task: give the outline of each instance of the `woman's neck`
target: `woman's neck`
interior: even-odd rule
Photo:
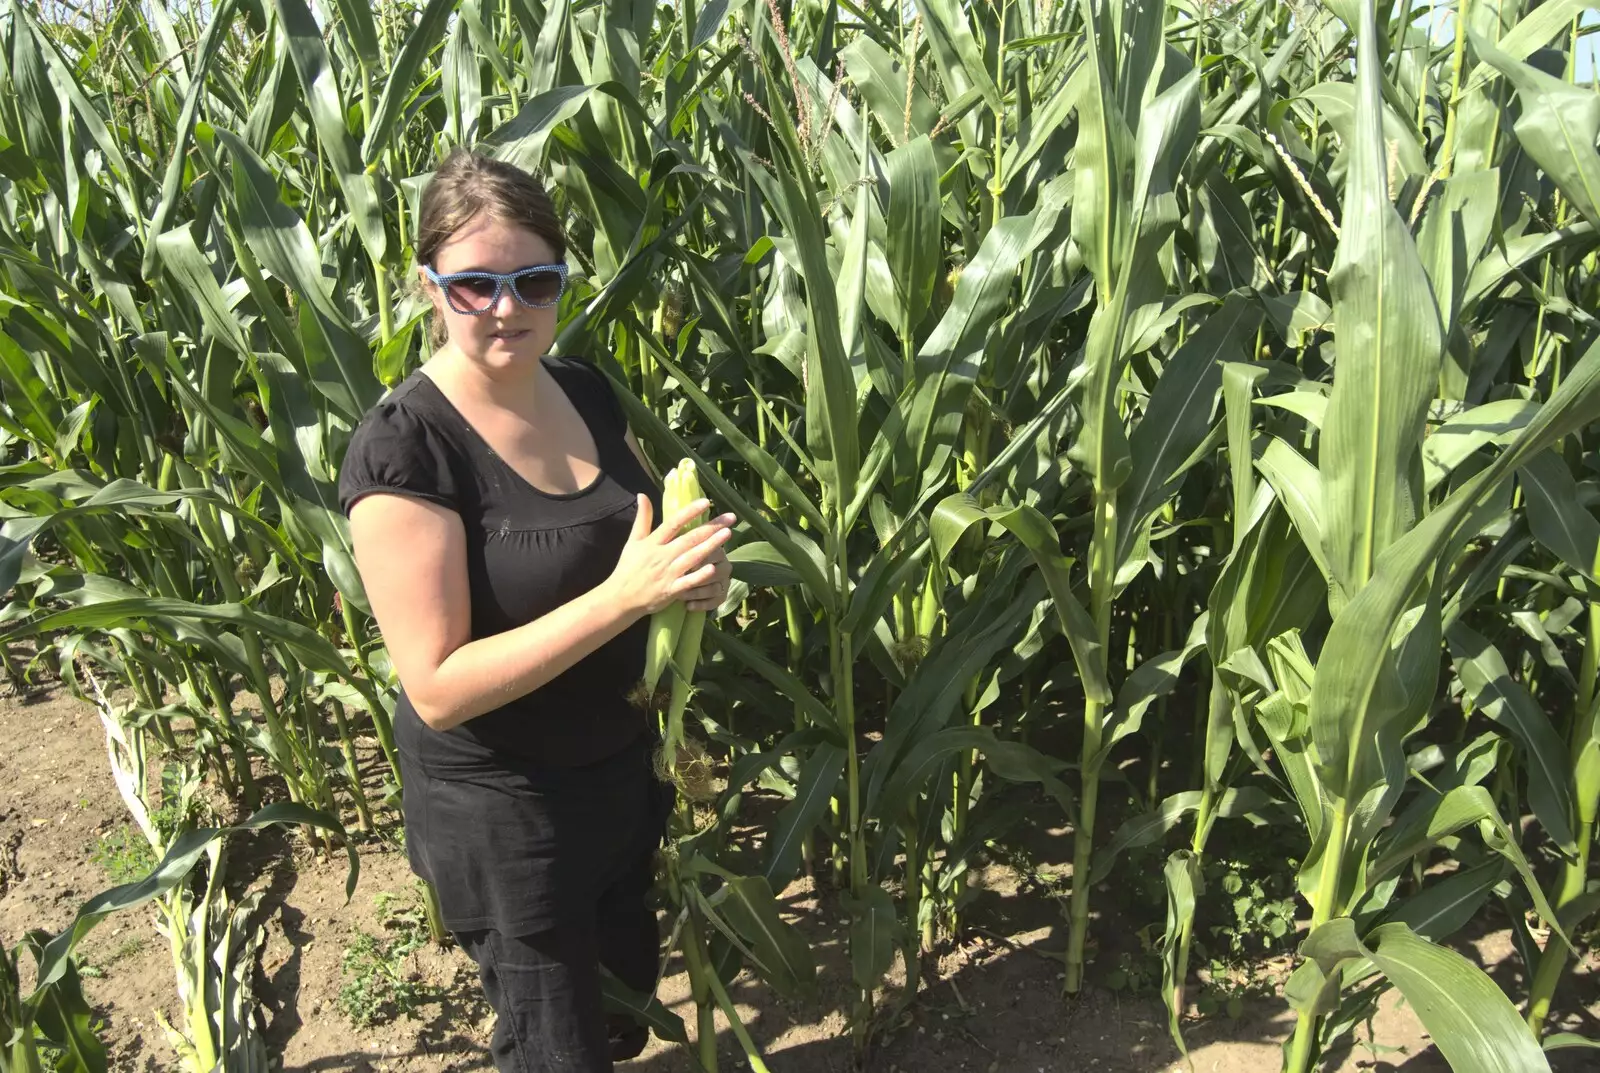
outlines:
[[[490,406],[532,414],[539,395],[542,359],[497,370],[489,370],[465,357],[453,344],[447,344],[424,363],[422,370],[434,383],[459,400],[476,406]]]

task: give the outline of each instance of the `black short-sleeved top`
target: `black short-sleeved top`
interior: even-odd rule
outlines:
[[[609,380],[595,367],[577,359],[545,357],[545,367],[585,421],[598,451],[599,475],[588,487],[567,495],[536,490],[496,454],[432,381],[419,371],[412,374],[366,415],[353,435],[340,472],[339,493],[346,514],[364,495],[381,492],[411,496],[451,508],[464,521],[473,640],[488,637],[527,624],[599,585],[613,571],[636,514],[636,493],[650,494],[659,511],[659,490],[625,442],[626,422]],[[396,743],[403,757],[434,778],[471,778],[510,766],[571,768],[589,765],[622,752],[646,730],[645,716],[627,697],[643,674],[647,620],[642,619],[550,682],[514,701],[443,732],[426,727],[402,692],[395,718]]]

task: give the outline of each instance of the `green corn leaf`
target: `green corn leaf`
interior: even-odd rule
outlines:
[[[1547,1059],[1515,1008],[1497,985],[1481,970],[1462,955],[1421,938],[1402,922],[1380,926],[1365,938],[1373,962],[1403,994],[1454,1071],[1458,1073],[1528,1073],[1549,1068]]]
[[[763,876],[774,890],[783,890],[792,882],[800,867],[800,852],[803,841],[818,825],[826,814],[843,772],[846,758],[844,750],[836,745],[822,744],[815,748],[802,769],[796,787],[795,797],[778,815],[766,839],[767,864]]]
[[[1261,320],[1260,309],[1241,297],[1230,296],[1167,362],[1128,444],[1133,465],[1127,482],[1118,492],[1119,541],[1116,558],[1119,564],[1126,561],[1136,535],[1155,511],[1170,498],[1174,483],[1194,461],[1193,453],[1211,426],[1222,377],[1222,363],[1247,356],[1250,337]]]
[[[348,865],[345,889],[347,901],[353,895],[359,876],[359,857],[341,822],[328,814],[297,803],[281,802],[264,807],[241,823],[219,828],[201,828],[184,831],[174,839],[161,860],[144,879],[105,890],[83,904],[70,925],[46,944],[40,957],[34,995],[29,1001],[34,1001],[44,989],[52,986],[66,974],[72,954],[84,937],[107,916],[135,908],[163,895],[185,879],[214,842],[231,834],[257,830],[278,823],[308,826],[335,834],[345,843]]]
[[[549,0],[544,6],[544,20],[540,28],[529,62],[530,71],[529,88],[534,95],[548,93],[562,81],[562,56],[567,52],[569,22],[569,0]],[[536,0],[523,0],[524,3],[532,3]]]
[[[287,505],[322,544],[322,564],[342,595],[358,608],[370,614],[370,608],[356,562],[348,522],[339,503],[334,469],[326,453],[326,421],[292,365],[279,354],[259,353],[255,360],[261,392],[277,455],[277,466],[287,492]]]
[[[247,628],[286,648],[308,669],[350,678],[352,673],[348,664],[328,640],[309,627],[238,604],[203,605],[173,598],[145,597],[138,599],[107,601],[87,606],[46,613],[0,629],[0,641],[46,635],[51,631],[65,629],[115,629],[145,621],[176,620],[191,623],[214,623]]]
[[[974,524],[989,522],[997,523],[1018,538],[1028,550],[1048,586],[1064,635],[1068,638],[1087,695],[1109,705],[1113,698],[1106,674],[1105,657],[1092,620],[1071,589],[1070,561],[1061,554],[1059,537],[1050,521],[1031,506],[985,509],[964,492],[940,501],[929,524],[941,558],[947,558],[958,539]]]
[[[1393,632],[1428,570],[1444,547],[1457,538],[1457,531],[1511,474],[1562,437],[1600,418],[1600,343],[1590,346],[1547,402],[1494,461],[1465,483],[1417,526],[1383,553],[1373,580],[1356,595],[1334,622],[1323,648],[1312,693],[1312,728],[1319,759],[1319,774],[1330,791],[1349,800],[1365,792],[1376,774],[1376,759],[1367,743],[1382,721],[1375,704]]]
[[[909,78],[900,58],[891,56],[879,43],[868,36],[862,35],[852,39],[839,53],[851,81],[859,89],[868,108],[897,147],[911,140],[906,136],[904,117]],[[940,109],[929,97],[922,85],[913,80],[910,87],[911,99],[910,137],[930,134],[940,120]]]
[[[707,916],[720,928],[728,928],[743,941],[757,971],[768,984],[784,997],[796,997],[814,990],[816,970],[810,945],[799,932],[781,918],[777,902],[766,879],[756,876],[736,876],[726,880],[726,897],[718,902],[714,913]]]
[[[39,996],[36,1012],[36,1023],[43,1036],[60,1048],[52,1067],[53,1073],[105,1073],[108,1067],[106,1049],[97,1036],[94,1027],[94,1011],[84,996],[77,969],[69,960],[66,969],[59,979]],[[37,959],[49,937],[47,932],[35,932],[29,935],[29,943]]]
[[[7,6],[16,26],[16,45],[13,55],[13,63],[41,64],[48,74],[52,104],[64,98],[78,126],[88,133],[98,150],[118,175],[128,176],[132,173],[122,153],[120,140],[85,93],[72,72],[73,67],[59,51],[50,34],[45,33],[28,8],[17,3]],[[32,37],[34,48],[29,50],[23,40],[24,34]],[[168,50],[167,55],[183,55],[183,49],[175,47]],[[53,107],[42,114],[54,117],[57,110]]]
[[[1324,542],[1322,474],[1302,455],[1286,442],[1274,436],[1267,444],[1256,465],[1268,482],[1294,525],[1295,529],[1325,580],[1332,581],[1331,566],[1326,557]]]
[[[861,127],[861,143],[858,147],[860,167],[852,212],[845,232],[835,284],[837,305],[841,319],[840,336],[845,356],[851,362],[852,386],[857,396],[862,394],[868,379],[864,351],[869,343],[863,339],[861,330],[864,321],[869,322],[867,302],[869,266],[870,233],[877,204],[872,194],[869,171],[871,164],[871,147],[867,139],[867,129],[864,123]],[[851,494],[841,499],[842,504],[854,499],[854,485]]]
[[[409,31],[395,60],[361,147],[361,159],[369,165],[376,163],[392,143],[402,114],[416,91],[418,74],[427,56],[444,41],[447,22],[456,9],[459,0],[428,0],[414,26]]]
[[[1571,823],[1574,813],[1567,750],[1549,717],[1523,684],[1513,679],[1503,656],[1488,640],[1458,621],[1446,633],[1458,676],[1477,710],[1511,732],[1522,747],[1528,778],[1528,800],[1536,817],[1554,842],[1569,854],[1576,852]]]
[[[304,0],[273,0],[289,52],[299,79],[321,148],[349,206],[351,215],[370,258],[380,264],[387,254],[387,238],[376,181],[365,170],[355,142],[345,122],[345,111],[334,69],[322,37],[322,31]]]
[[[1559,456],[1553,453],[1544,453],[1530,460],[1519,473],[1519,480],[1527,497],[1529,525],[1537,539],[1569,568],[1581,574],[1595,584],[1600,585],[1600,523],[1582,502],[1576,482]]]
[[[1571,1049],[1589,1049],[1600,1050],[1600,1040],[1593,1040],[1574,1033],[1552,1033],[1544,1039],[1543,1048],[1546,1052]]]
[[[949,727],[918,740],[881,783],[870,786],[864,803],[868,811],[883,816],[901,816],[947,757],[965,751],[977,751],[984,755],[997,775],[1010,781],[1037,782],[1061,804],[1065,813],[1072,815],[1070,792],[1059,779],[1059,773],[1066,765],[1020,743],[998,740],[989,727]]]
[[[305,348],[312,383],[350,422],[358,421],[377,400],[381,391],[373,371],[371,355],[366,344],[328,294],[315,244],[303,220],[280,199],[277,182],[263,160],[233,133],[219,129],[216,133],[232,157],[232,186],[247,243],[263,267],[295,290],[302,303],[302,335],[319,344]]]
[[[601,986],[602,998],[608,1011],[626,1014],[639,1024],[647,1027],[660,1039],[686,1046],[689,1042],[682,1018],[668,1010],[657,997],[636,992],[623,983],[609,970],[601,965]]]
[[[1442,795],[1430,794],[1418,800],[1384,834],[1369,872],[1369,883],[1375,883],[1396,873],[1418,854],[1458,831],[1476,825],[1484,828],[1486,841],[1518,871],[1536,908],[1547,921],[1559,928],[1558,917],[1548,902],[1510,828],[1501,816],[1488,790],[1478,785],[1455,786]]]
[[[976,256],[963,269],[950,304],[917,354],[912,375],[917,388],[906,418],[906,439],[924,484],[935,484],[950,461],[983,356],[990,343],[992,329],[1013,290],[1020,267],[1055,231],[1055,212],[1003,218],[985,236]]]
[[[485,137],[484,144],[492,149],[496,157],[528,170],[540,168],[544,161],[545,145],[555,128],[575,116],[593,99],[597,87],[589,85],[557,87],[529,99],[515,117]]]
[[[1343,229],[1329,279],[1339,356],[1322,439],[1324,549],[1334,576],[1348,597],[1370,578],[1378,555],[1413,525],[1420,492],[1413,478],[1415,455],[1422,439],[1426,409],[1437,381],[1442,351],[1442,332],[1433,292],[1410,233],[1389,199],[1379,83],[1383,77],[1374,48],[1360,47],[1354,131],[1347,153],[1350,160],[1343,201]],[[1378,40],[1370,3],[1362,8],[1359,40],[1364,43]]]
[[[1180,935],[1192,926],[1195,916],[1196,891],[1200,883],[1201,858],[1189,851],[1181,850],[1170,855],[1163,870],[1167,896],[1166,929],[1162,939],[1163,965],[1163,999],[1167,1007],[1169,1036],[1181,1053],[1188,1054],[1179,1023],[1183,1012],[1179,1000],[1185,982],[1180,976],[1186,969],[1181,948]]]
[[[1512,58],[1469,28],[1468,41],[1485,63],[1495,68],[1516,88],[1521,113],[1512,127],[1518,142],[1592,226],[1600,226],[1600,155],[1595,146],[1600,134],[1600,97]]]
[[[820,510],[785,468],[746,434],[733,419],[660,348],[651,346],[655,359],[677,382],[678,387],[723,436],[749,466],[778,493],[783,502],[797,510],[819,531],[826,529],[827,524]]]
[[[150,235],[161,236],[167,230],[180,197],[184,167],[201,100],[207,86],[208,74],[233,19],[237,0],[222,0],[216,6],[195,51],[194,70],[173,137],[173,149],[163,176],[159,203],[148,226]],[[161,250],[159,242],[146,244],[140,273],[148,278],[155,274],[157,257]]]
[[[753,541],[739,546],[728,553],[734,578],[745,582],[754,588],[778,588],[800,584],[802,580],[780,553],[767,542]]]
[[[953,0],[929,0],[922,10],[928,35],[940,60],[943,74],[955,98],[975,89],[993,112],[1000,112],[1003,108],[1000,91],[984,60],[984,53],[974,36],[965,11]]]
[[[1046,591],[1042,580],[1030,575],[1021,586],[993,585],[951,622],[948,631],[926,658],[922,659],[887,713],[888,726],[882,741],[871,752],[863,768],[869,787],[865,794],[870,800],[895,761],[915,743],[944,725],[971,681],[1007,643],[1014,640],[1019,624],[1027,623]]]
[[[1592,6],[1588,0],[1548,0],[1526,14],[1494,43],[1498,50],[1512,60],[1520,61],[1546,45],[1559,34],[1569,30],[1572,22],[1586,9]],[[1488,67],[1477,67],[1463,90],[1463,95],[1477,92],[1492,75]]]
[[[1182,791],[1167,798],[1155,809],[1134,816],[1125,821],[1105,846],[1097,849],[1092,882],[1099,883],[1109,878],[1117,858],[1129,849],[1156,844],[1199,808],[1203,797],[1201,791]],[[1266,811],[1275,801],[1264,789],[1257,787],[1230,787],[1214,801],[1214,816],[1221,818],[1235,818]]]
[[[1101,754],[1102,759],[1116,743],[1141,729],[1144,715],[1150,706],[1176,689],[1185,666],[1205,645],[1210,612],[1206,611],[1198,615],[1182,648],[1163,653],[1144,662],[1126,677],[1117,692],[1115,704],[1104,731],[1105,744]]]
[[[864,897],[858,898],[848,893],[841,894],[840,904],[850,915],[849,947],[853,980],[858,988],[869,989],[876,987],[892,966],[902,938],[903,927],[895,908],[893,899],[887,890],[873,883],[866,888]]]
[[[1508,867],[1504,859],[1495,857],[1429,884],[1420,892],[1385,914],[1384,921],[1403,923],[1424,939],[1439,942],[1455,934],[1468,924],[1488,898],[1493,889],[1506,875]]]
[[[1488,242],[1500,192],[1498,170],[1491,169],[1452,176],[1441,184],[1441,193],[1428,207],[1417,242],[1419,254],[1427,271],[1438,302],[1440,318],[1447,335],[1454,329],[1469,277],[1482,257]],[[1467,381],[1447,358],[1445,381],[1454,383],[1457,390],[1445,397],[1461,397]]]
[[[371,6],[363,4],[355,0],[334,0],[342,22],[362,66],[370,72],[380,67],[382,63],[381,48]]]
[[[713,628],[707,635],[715,647],[764,679],[785,696],[802,708],[808,720],[819,727],[831,727],[836,723],[833,714],[800,679],[765,655],[761,650],[739,639],[730,632],[726,632]]]
[[[1483,447],[1491,444],[1504,445],[1518,429],[1525,426],[1537,409],[1537,405],[1529,400],[1505,399],[1474,407],[1450,418],[1433,431],[1424,442],[1422,452],[1425,485],[1430,493],[1464,462]]]
[[[733,512],[759,536],[777,550],[804,581],[807,591],[825,607],[831,607],[834,593],[818,560],[801,545],[799,538],[745,501],[735,488],[718,475],[714,466],[708,466],[678,434],[622,384],[614,383],[630,427],[638,431],[642,439],[656,443],[664,450],[680,457],[695,458],[702,480],[716,504]]]
[[[193,301],[207,329],[242,358],[250,358],[252,350],[239,319],[217,282],[210,264],[195,243],[192,231],[187,227],[178,227],[156,237],[149,249],[159,252],[161,264],[181,285],[189,298]]]
[[[941,204],[938,166],[932,142],[920,135],[888,155],[889,198],[886,216],[886,252],[901,316],[900,323],[914,327],[931,305],[943,258],[939,242],[941,233]]]

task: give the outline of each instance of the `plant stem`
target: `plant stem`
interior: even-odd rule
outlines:
[[[1461,98],[1461,79],[1464,63],[1466,35],[1463,31],[1467,24],[1466,17],[1470,0],[1456,0],[1454,19],[1455,33],[1451,73],[1451,90],[1447,105],[1446,128],[1439,156],[1439,179],[1448,179],[1452,173],[1456,134],[1458,109]]]
[[[345,762],[346,773],[357,814],[360,831],[371,832],[373,827],[369,803],[362,786],[353,741],[342,704],[335,700],[331,704],[341,749]]]
[[[716,1073],[718,1062],[714,1009],[713,982],[715,974],[706,957],[702,929],[692,907],[687,915],[681,949],[691,986],[691,994],[697,1009],[697,1042],[700,1063],[707,1073]]]
[[[1553,907],[1558,913],[1585,891],[1597,815],[1600,811],[1600,746],[1595,742],[1596,723],[1600,713],[1597,679],[1600,675],[1600,603],[1591,592],[1586,642],[1579,676],[1576,717],[1571,726],[1570,741],[1577,823],[1577,857],[1564,864],[1561,887]],[[1542,1038],[1550,1007],[1572,952],[1568,943],[1553,929],[1537,965],[1530,991],[1527,1020],[1536,1040]]]
[[[1336,802],[1323,858],[1310,933],[1332,918],[1340,886],[1341,873],[1349,824],[1346,802]],[[1289,1056],[1285,1068],[1287,1073],[1310,1073],[1316,1052],[1319,1016],[1308,1006],[1299,1013]]]
[[[1105,713],[1104,701],[1087,697],[1084,712],[1084,732],[1080,755],[1081,784],[1078,827],[1075,831],[1069,932],[1064,990],[1069,995],[1077,994],[1082,986],[1089,905],[1094,836]],[[1102,653],[1109,650],[1117,521],[1114,492],[1095,483],[1095,511],[1090,553],[1090,595],[1097,637]]]

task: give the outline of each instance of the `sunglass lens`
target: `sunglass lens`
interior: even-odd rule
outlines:
[[[548,269],[539,269],[523,273],[515,277],[514,284],[521,299],[528,304],[538,306],[547,306],[553,304],[560,298],[562,291],[562,279],[558,272]]]
[[[448,296],[452,305],[459,309],[473,311],[485,310],[491,305],[497,288],[495,280],[486,276],[468,276],[449,282],[448,287]]]

